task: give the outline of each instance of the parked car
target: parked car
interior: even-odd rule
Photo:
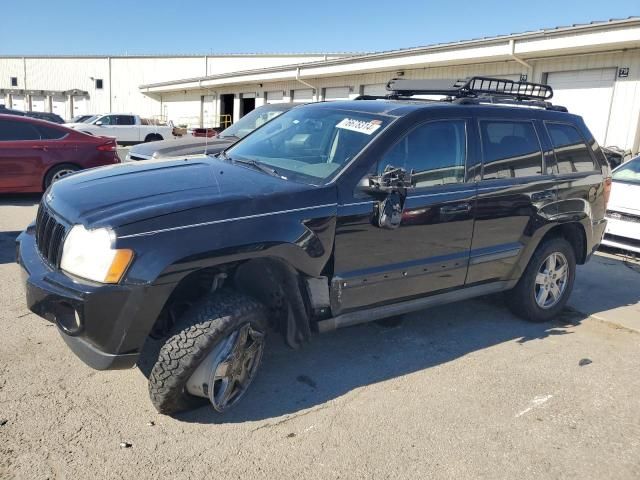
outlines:
[[[114,139],[87,135],[54,123],[21,116],[0,114],[0,193],[25,192],[40,192],[46,190],[50,185],[66,175],[83,169],[120,163]]]
[[[612,178],[613,182],[609,204],[607,211],[607,226],[602,244],[633,252],[640,253],[640,155],[616,168],[613,172]]]
[[[97,115],[80,123],[75,123],[67,124],[67,126],[76,130],[94,135],[105,136],[110,136],[116,138],[117,143],[123,145],[131,145],[143,142],[159,141],[165,139],[173,138],[173,127],[165,123],[152,120],[144,119],[136,115],[128,114],[117,114],[111,113],[105,114]]]
[[[504,80],[474,78],[465,82],[391,81],[389,86],[396,98],[313,103],[291,109],[215,156],[132,164],[81,173],[56,183],[41,203],[36,222],[19,236],[19,263],[25,271],[28,308],[56,323],[66,343],[85,363],[100,370],[133,367],[149,335],[164,342],[149,377],[150,397],[157,411],[168,415],[208,401],[221,413],[236,405],[256,376],[270,327],[281,333],[288,344],[295,347],[309,339],[312,331],[322,332],[487,294],[503,292],[511,310],[533,323],[550,320],[563,311],[576,279],[576,264],[585,263],[601,243],[611,170],[582,118],[546,102],[553,92],[549,86]],[[449,96],[447,101],[416,101],[410,96],[436,94]]]
[[[92,115],[81,115],[73,117],[69,122],[65,122],[70,124],[75,123],[84,123],[90,119],[94,118],[96,116]]]
[[[31,118],[35,118],[55,123],[62,124],[65,122],[61,117],[54,113],[46,112],[22,111],[10,109],[7,109],[4,105],[0,105],[0,114],[15,115],[22,116],[26,116]]]
[[[299,104],[286,103],[270,104],[259,107],[249,113],[213,138],[205,136],[189,136],[178,139],[142,144],[133,147],[129,150],[126,159],[135,161],[171,157],[183,155],[206,154],[214,154],[219,152],[270,120]]]

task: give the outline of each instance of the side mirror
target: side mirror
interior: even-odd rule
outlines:
[[[98,126],[102,126],[103,124],[104,123],[100,120],[99,120],[95,122],[95,125]]]
[[[406,192],[406,190],[414,187],[415,183],[413,179],[413,171],[409,172],[402,168],[396,167],[390,165],[385,168],[381,175],[372,175],[365,177],[359,182],[358,187],[362,190],[368,193],[373,194],[381,193],[386,195],[393,192]]]

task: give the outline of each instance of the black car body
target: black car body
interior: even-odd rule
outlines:
[[[173,329],[186,297],[188,305],[211,289],[231,288],[256,298],[268,307],[270,321],[293,347],[306,340],[312,330],[324,331],[480,295],[521,288],[531,264],[542,247],[563,241],[563,256],[583,264],[598,247],[604,232],[609,169],[603,154],[580,117],[554,109],[500,105],[413,101],[403,99],[316,103],[295,109],[272,122],[273,128],[298,114],[315,119],[342,117],[329,150],[333,156],[369,134],[374,139],[344,155],[338,166],[304,163],[316,147],[305,145],[321,125],[310,122],[309,131],[290,136],[284,143],[290,159],[275,158],[256,166],[245,152],[276,137],[264,126],[227,151],[226,155],[122,165],[76,174],[53,185],[42,201],[37,221],[19,237],[19,262],[25,275],[28,308],[58,324],[64,340],[81,359],[98,370],[134,366],[147,336]],[[72,225],[110,229],[113,248],[131,250],[136,255],[121,280],[113,285],[84,280],[59,269],[64,240]],[[405,177],[416,165],[395,172],[386,165],[424,157],[420,154],[411,158],[411,148],[436,164],[414,173],[410,182]],[[410,139],[415,130],[425,127],[424,145]],[[170,412],[178,408],[173,405],[158,410]],[[347,143],[334,142],[339,134]]]
[[[297,105],[293,103],[280,103],[264,105],[255,109],[243,117],[237,122],[219,133],[216,137],[194,136],[188,136],[178,139],[166,140],[144,143],[133,146],[129,151],[126,158],[127,161],[135,161],[182,156],[209,154],[215,154],[228,147],[263,124]]]

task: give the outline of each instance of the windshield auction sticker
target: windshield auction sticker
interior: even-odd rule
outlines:
[[[340,122],[335,126],[338,128],[357,132],[369,135],[373,134],[375,131],[381,127],[381,121],[379,120],[364,121],[346,118]]]

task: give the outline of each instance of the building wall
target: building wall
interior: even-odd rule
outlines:
[[[140,85],[152,83],[226,73],[235,71],[322,60],[325,55],[233,55],[229,56],[116,57],[0,57],[0,91],[0,95],[7,106],[11,104],[10,90],[44,91],[45,96],[50,97],[52,93],[76,90],[87,92],[87,98],[83,105],[89,113],[130,112],[145,116],[158,116],[163,114],[161,96],[145,95],[140,92]],[[64,117],[69,118],[78,112],[72,111],[72,99],[67,98]],[[174,106],[174,110],[183,114],[191,113],[191,104],[180,107]],[[12,87],[10,77],[18,77],[18,87]],[[96,79],[103,79],[103,89],[96,89]],[[51,107],[51,102],[47,100],[47,112]],[[199,115],[200,109],[199,104],[195,115]],[[329,55],[328,58],[335,58],[339,55]],[[17,91],[14,95],[23,95]],[[27,100],[26,110],[30,106]]]
[[[636,152],[640,151],[640,49],[631,49],[624,51],[563,56],[527,60],[532,69],[512,60],[497,62],[404,69],[400,68],[379,72],[354,75],[339,75],[316,78],[305,77],[304,81],[314,86],[316,90],[313,101],[321,100],[324,89],[332,87],[350,87],[349,97],[353,98],[362,92],[367,85],[376,85],[381,86],[398,75],[398,71],[403,71],[404,78],[413,79],[442,78],[462,78],[478,75],[517,79],[523,74],[527,75],[529,81],[542,82],[551,72],[577,72],[595,69],[629,67],[629,75],[625,78],[615,78],[611,103],[608,109],[595,113],[609,118],[605,137],[607,145],[614,145]],[[257,83],[252,83],[196,90],[196,94],[219,96],[228,93],[238,94],[247,91],[256,92],[258,98],[264,99],[268,91],[283,91],[283,101],[292,101],[291,93],[295,90],[309,88],[295,80]],[[590,108],[589,98],[584,98],[584,104],[572,104],[571,112],[585,116],[595,114]]]

